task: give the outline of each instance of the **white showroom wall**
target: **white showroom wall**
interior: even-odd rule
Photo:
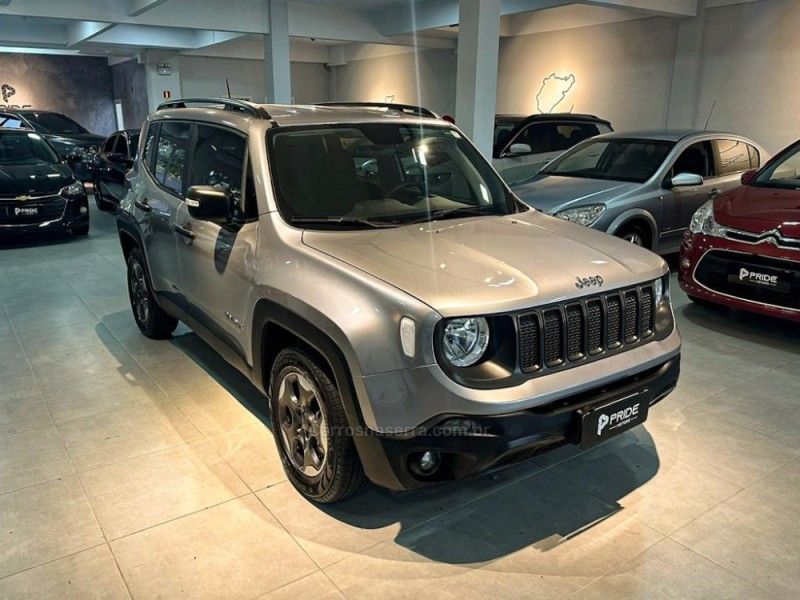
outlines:
[[[331,99],[343,101],[384,101],[391,100],[401,103],[421,104],[441,114],[453,114],[455,109],[456,55],[452,49],[425,49],[415,54],[411,52],[394,53],[376,57],[351,60],[344,65],[330,67]]]
[[[229,80],[232,96],[264,102],[265,78],[263,61],[246,59],[217,58],[196,56],[181,56],[179,60],[181,79],[181,94],[186,97],[223,97],[227,95],[225,79]],[[291,62],[292,95],[294,103],[309,103],[323,101],[329,99],[328,86],[328,76],[323,64],[307,62]]]
[[[497,106],[498,112],[531,114],[537,112],[537,94],[543,112],[574,112],[593,113],[610,120],[616,129],[664,127],[668,102],[678,22],[667,18],[648,18],[502,39],[500,47]],[[545,78],[556,75],[545,83]]]

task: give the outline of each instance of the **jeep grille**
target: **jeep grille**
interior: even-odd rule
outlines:
[[[629,349],[652,340],[654,332],[654,294],[652,286],[646,285],[600,295],[586,297],[579,300],[546,307],[519,315],[518,320],[520,368],[523,372],[541,374],[563,369]]]

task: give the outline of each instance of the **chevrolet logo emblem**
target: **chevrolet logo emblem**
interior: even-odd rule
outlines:
[[[31,199],[31,196],[27,195],[20,195],[15,198],[15,200],[20,201],[26,201]]]

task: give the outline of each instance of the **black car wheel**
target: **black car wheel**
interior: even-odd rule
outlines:
[[[333,503],[344,499],[358,492],[364,486],[365,476],[352,439],[348,431],[348,423],[338,389],[321,367],[309,354],[298,348],[288,348],[279,353],[272,367],[270,383],[271,413],[273,432],[284,469],[288,478],[299,492],[309,499],[322,503]]]
[[[87,225],[83,225],[78,227],[74,227],[70,230],[73,236],[84,237],[89,234],[90,227],[87,223]]]
[[[93,184],[93,193],[95,200],[97,208],[102,211],[111,211],[115,209],[115,205],[104,198],[101,190],[99,184],[95,181]]]
[[[127,260],[129,297],[134,317],[138,327],[145,336],[155,339],[161,339],[169,337],[179,322],[161,309],[156,302],[151,290],[145,261],[140,248],[135,248],[130,253]]]

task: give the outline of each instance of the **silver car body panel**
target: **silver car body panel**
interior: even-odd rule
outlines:
[[[643,217],[652,227],[653,250],[661,254],[678,251],[682,235],[695,210],[713,196],[739,185],[741,173],[705,178],[703,185],[681,188],[665,189],[663,183],[673,165],[684,150],[695,143],[720,139],[740,141],[757,148],[761,165],[770,157],[765,149],[755,142],[742,136],[726,132],[683,130],[649,130],[629,132],[617,132],[600,135],[580,143],[566,152],[571,152],[587,143],[605,139],[649,139],[675,142],[675,146],[650,179],[643,183],[546,175],[539,176],[511,188],[526,203],[552,216],[564,210],[592,204],[605,204],[606,210],[591,228],[613,234],[635,216]]]
[[[457,409],[465,414],[495,414],[538,405],[646,370],[680,352],[680,336],[676,329],[669,337],[595,362],[496,390],[478,390],[457,384],[438,366],[434,353],[434,329],[441,318],[525,309],[600,292],[576,288],[575,277],[603,276],[603,292],[654,280],[669,270],[662,258],[609,236],[532,211],[504,217],[474,217],[377,230],[339,231],[304,230],[287,224],[278,212],[267,157],[266,132],[274,123],[233,112],[210,109],[187,108],[160,111],[149,117],[142,134],[137,167],[129,176],[132,187],[120,206],[138,222],[155,291],[182,298],[234,345],[251,368],[256,362],[252,316],[261,301],[275,302],[326,334],[340,349],[350,371],[365,425],[379,431],[410,430],[434,415]],[[163,190],[140,164],[149,124],[156,120],[202,121],[238,130],[248,137],[249,158],[253,168],[260,216],[232,235],[216,224],[192,221],[181,199]],[[281,128],[292,124],[372,122],[389,119],[430,124],[430,119],[417,119],[365,109],[265,106]],[[416,322],[416,347],[413,359],[402,351],[398,326],[404,316]],[[196,233],[191,245],[173,231],[175,224]],[[144,212],[136,205],[145,197],[159,209]]]

